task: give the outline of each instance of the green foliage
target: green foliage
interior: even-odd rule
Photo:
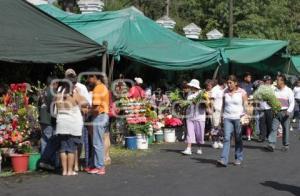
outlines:
[[[300,54],[300,0],[234,0],[234,37],[253,38],[290,40],[290,51],[294,54]],[[228,36],[228,31],[229,27],[228,23],[229,13],[229,0],[170,0],[171,4],[170,9],[170,17],[174,19],[177,23],[175,29],[175,31],[182,34],[183,32],[182,28],[192,22],[193,22],[203,29],[202,38],[205,38],[206,33],[215,28],[216,28]],[[115,10],[130,6],[135,6],[145,13],[144,14],[154,20],[155,20],[165,15],[165,7],[166,5],[164,0],[112,0],[107,2],[106,10]]]
[[[279,100],[276,97],[273,90],[270,86],[262,85],[255,91],[254,96],[254,98],[255,100],[266,101],[270,106],[275,113],[278,113],[281,109],[281,104]]]
[[[177,89],[174,91],[170,92],[169,97],[169,98],[171,102],[175,102],[183,99],[181,95],[180,96],[180,91],[181,90]]]
[[[148,136],[150,133],[150,129],[151,123],[147,123],[145,124],[128,124],[128,130],[131,135],[143,134]]]

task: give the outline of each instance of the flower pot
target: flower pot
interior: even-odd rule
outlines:
[[[176,137],[175,128],[165,128],[164,131],[164,141],[168,143],[175,143],[176,141]]]
[[[153,144],[154,140],[154,135],[150,135],[149,137],[148,135],[148,143],[149,145]]]
[[[158,143],[163,143],[164,139],[164,135],[162,131],[159,131],[154,134],[155,136],[155,142]]]
[[[39,163],[41,156],[39,153],[31,153],[29,157],[29,171],[36,171],[38,167],[38,163]]]
[[[15,173],[23,173],[27,172],[28,168],[28,164],[29,156],[28,154],[12,154],[11,156],[12,168]]]
[[[148,137],[146,135],[142,134],[137,134],[137,149],[144,150],[148,149],[149,145],[148,144]]]
[[[136,150],[137,148],[137,138],[135,136],[131,136],[129,137],[125,137],[125,147],[128,149],[132,150]]]

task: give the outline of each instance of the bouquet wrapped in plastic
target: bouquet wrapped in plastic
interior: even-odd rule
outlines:
[[[267,103],[275,113],[278,113],[281,109],[281,105],[280,101],[276,98],[274,91],[271,86],[263,85],[261,85],[255,92],[253,96],[254,99],[256,100],[263,101],[267,102]]]

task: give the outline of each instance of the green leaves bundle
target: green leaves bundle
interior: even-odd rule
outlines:
[[[281,105],[280,101],[276,98],[274,91],[271,86],[263,85],[261,85],[255,92],[253,97],[254,97],[255,100],[258,100],[267,102],[268,104],[275,113],[278,113],[281,109]]]

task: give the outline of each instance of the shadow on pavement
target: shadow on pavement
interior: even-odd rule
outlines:
[[[216,166],[217,166],[217,160],[213,159],[209,159],[199,158],[192,158],[190,159],[195,160],[199,162],[200,163],[206,164],[210,164]]]
[[[266,181],[260,184],[267,187],[270,187],[276,190],[280,191],[284,191],[289,192],[295,195],[295,196],[299,196],[300,194],[300,187],[295,186],[291,185],[283,184],[277,182],[271,181]]]
[[[182,155],[183,155],[182,152],[184,150],[172,149],[161,149],[161,151],[167,152],[176,153]]]
[[[266,146],[257,146],[247,145],[243,145],[243,148],[249,149],[260,150],[264,152],[270,152],[264,147]]]

